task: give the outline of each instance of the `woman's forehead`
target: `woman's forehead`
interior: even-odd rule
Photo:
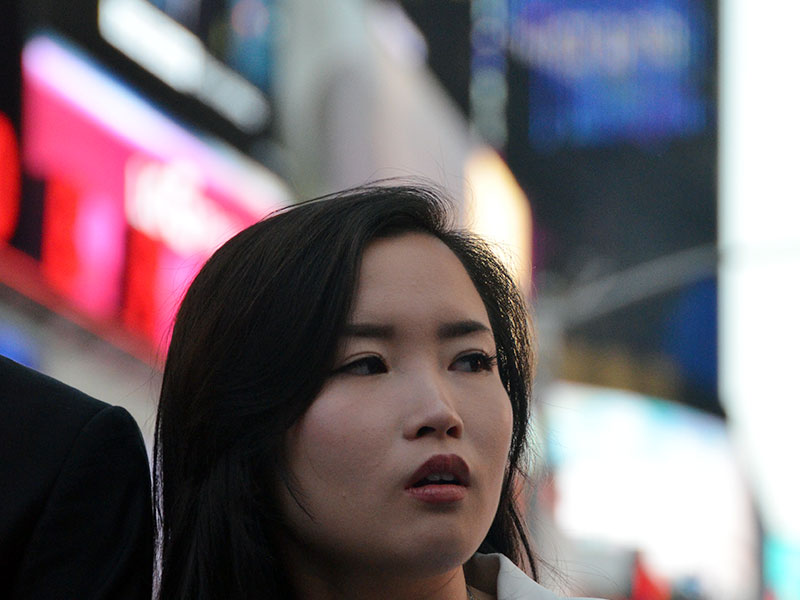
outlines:
[[[488,317],[482,300],[469,275],[459,259],[441,240],[429,234],[415,232],[373,241],[365,250],[358,278],[351,321],[413,318],[478,321],[488,325]]]

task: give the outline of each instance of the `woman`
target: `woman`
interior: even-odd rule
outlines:
[[[463,599],[553,598],[513,565],[536,568],[514,497],[525,447],[533,357],[524,304],[507,272],[482,241],[447,226],[446,204],[432,191],[417,187],[367,187],[308,202],[274,215],[235,236],[215,253],[191,284],[178,313],[166,363],[156,427],[154,491],[162,547],[158,599],[251,598],[398,598]]]

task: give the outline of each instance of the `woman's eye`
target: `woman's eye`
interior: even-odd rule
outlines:
[[[462,372],[472,372],[491,371],[496,364],[496,356],[490,356],[482,352],[474,352],[458,357],[451,366],[450,370]]]
[[[367,356],[355,360],[344,365],[335,370],[333,374],[348,374],[362,376],[372,375],[386,373],[388,370],[383,360],[377,356]]]

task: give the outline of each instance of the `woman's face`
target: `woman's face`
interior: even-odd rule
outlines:
[[[459,259],[438,239],[426,234],[412,233],[373,242],[364,253],[352,314],[338,350],[334,372],[302,418],[287,433],[288,464],[302,509],[286,491],[283,501],[292,535],[307,556],[339,568],[362,568],[434,575],[460,566],[471,556],[487,533],[497,509],[512,432],[512,409],[495,364],[496,347],[484,304]]]

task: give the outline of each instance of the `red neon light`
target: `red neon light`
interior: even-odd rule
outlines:
[[[122,318],[127,328],[135,332],[145,333],[152,341],[159,333],[157,329],[158,322],[157,313],[158,308],[154,299],[154,292],[157,280],[156,275],[159,265],[160,247],[158,243],[141,232],[131,229],[128,236],[128,252],[129,258],[125,275],[125,289],[123,300]]]
[[[20,198],[20,158],[17,140],[13,125],[5,114],[0,113],[0,241],[8,241],[13,233],[18,219]]]
[[[74,242],[75,223],[78,210],[79,194],[77,189],[62,179],[55,178],[48,182],[45,193],[45,201],[42,238],[42,266],[44,274],[49,283],[61,293],[69,297],[73,293],[80,266]]]

